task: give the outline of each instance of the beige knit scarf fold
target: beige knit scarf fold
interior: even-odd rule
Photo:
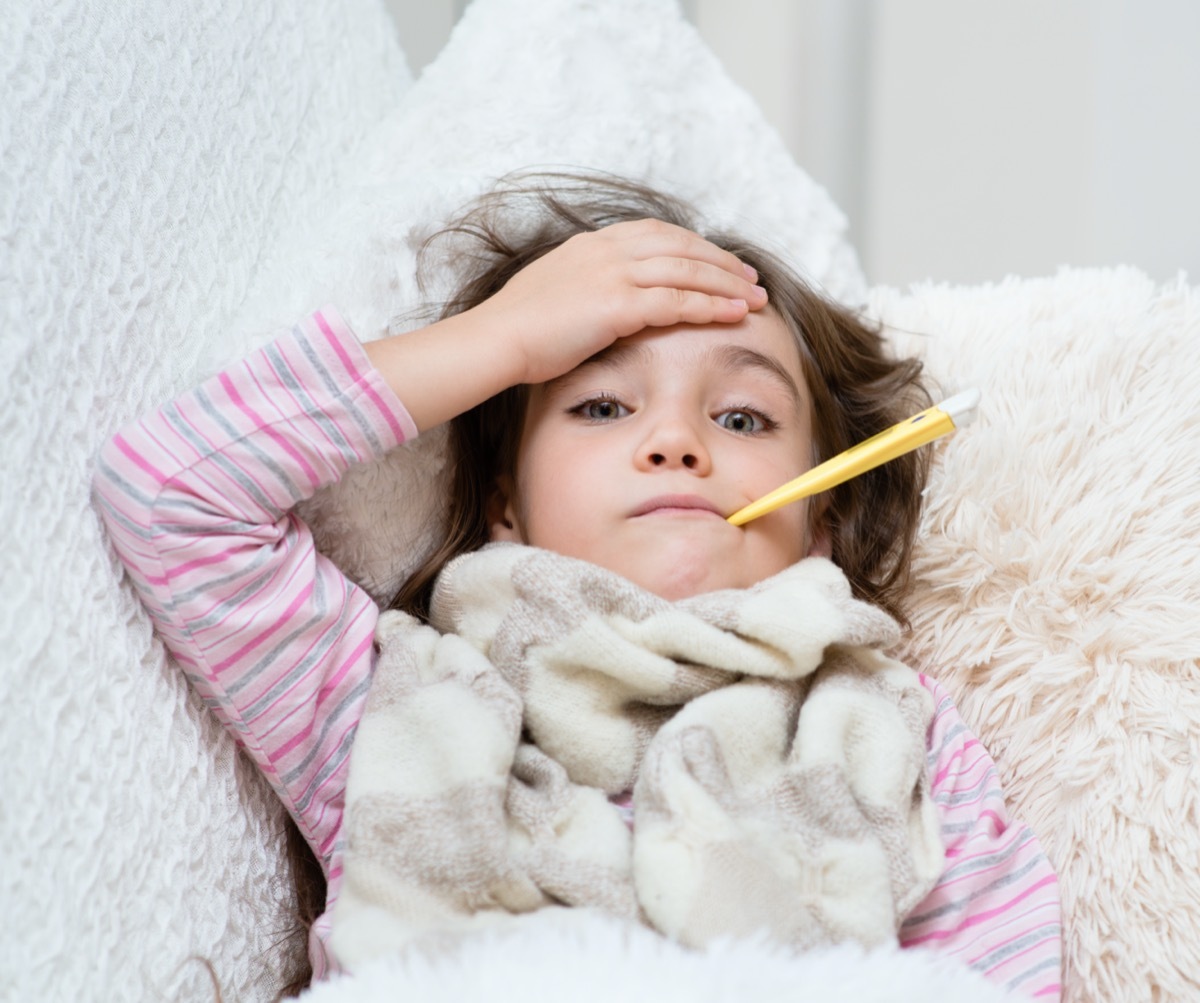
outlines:
[[[850,939],[870,945],[894,938],[900,922],[937,881],[944,860],[926,774],[926,735],[933,704],[913,671],[879,652],[898,632],[890,617],[853,597],[841,571],[824,559],[809,559],[758,585],[669,603],[594,565],[523,546],[499,543],[450,563],[438,580],[432,607],[433,629],[397,612],[383,614],[377,632],[379,659],[353,749],[347,793],[343,882],[334,912],[333,949],[345,968],[423,939],[490,927],[535,909],[553,906],[595,907],[645,923],[688,945],[699,946],[718,936],[760,932],[799,948]],[[632,833],[608,797],[632,789],[635,819]]]

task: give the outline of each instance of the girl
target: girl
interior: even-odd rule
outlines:
[[[331,917],[344,881],[346,789],[351,751],[378,655],[379,609],[320,554],[292,507],[346,471],[443,422],[452,422],[453,490],[443,545],[403,586],[393,605],[423,619],[438,618],[434,593],[449,563],[494,541],[521,544],[598,566],[641,595],[684,604],[721,590],[758,590],[809,557],[833,559],[856,597],[898,618],[924,481],[923,460],[912,454],[847,483],[816,502],[796,504],[736,529],[723,518],[780,483],[926,405],[917,362],[886,358],[879,333],[812,291],[771,254],[726,234],[697,235],[703,226],[687,205],[634,184],[591,176],[520,177],[494,191],[446,232],[463,252],[465,281],[436,324],[361,346],[332,309],[316,312],[274,343],[116,436],[99,456],[95,490],[113,541],[166,644],[203,698],[263,772],[291,814],[321,869],[308,887],[312,973],[317,979],[338,966],[329,949]],[[933,710],[922,735],[928,772],[918,783],[933,804],[944,853],[927,895],[902,918],[900,943],[947,952],[1022,994],[1054,999],[1059,995],[1060,935],[1056,880],[1033,834],[1007,812],[994,765],[934,680],[919,677]],[[614,781],[604,792],[628,815],[629,791]]]

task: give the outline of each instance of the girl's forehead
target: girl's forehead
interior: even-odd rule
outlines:
[[[776,314],[765,310],[750,315],[738,324],[678,325],[666,328],[649,328],[635,335],[620,339],[560,379],[565,381],[594,369],[636,372],[660,366],[674,367],[679,365],[734,374],[757,371],[791,384],[798,394],[805,383],[799,348],[789,328]]]

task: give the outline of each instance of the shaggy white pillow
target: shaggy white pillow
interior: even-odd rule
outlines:
[[[506,172],[533,167],[571,167],[605,171],[640,180],[693,201],[713,224],[733,228],[784,254],[811,282],[846,302],[863,302],[866,284],[846,235],[846,220],[825,192],[796,163],[748,95],[734,84],[672,0],[473,0],[444,49],[403,98],[396,111],[369,135],[351,183],[289,239],[276,266],[263,271],[237,327],[255,341],[324,301],[334,301],[364,341],[381,336],[397,315],[410,316],[423,302],[415,284],[415,254],[422,241]],[[433,433],[379,462],[363,466],[301,508],[324,551],[378,600],[386,602],[436,537],[435,518],[443,498],[441,433]],[[429,296],[445,295],[452,276],[436,276]]]
[[[908,291],[874,290],[870,307],[892,326],[899,350],[924,355],[932,373],[952,389],[976,385],[984,391],[978,421],[939,446],[916,555],[912,631],[900,656],[942,681],[997,762],[1012,807],[1035,829],[1060,876],[1065,926],[1065,1000],[1116,1002],[1198,998],[1200,965],[1200,811],[1196,772],[1200,757],[1200,443],[1199,293],[1181,281],[1160,287],[1134,268],[1107,270],[1066,270],[1050,278],[966,288],[926,285]]]

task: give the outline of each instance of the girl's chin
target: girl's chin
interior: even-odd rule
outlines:
[[[727,588],[741,587],[748,583],[742,582],[735,563],[717,560],[710,556],[693,552],[664,557],[650,568],[639,566],[627,569],[614,569],[644,589],[670,601],[674,601]]]
[[[601,540],[594,539],[587,545],[561,551],[590,561],[626,578],[647,591],[671,601],[729,588],[745,588],[774,574],[785,568],[778,544],[763,540],[752,540],[744,531],[722,526],[733,533],[715,532],[697,520],[685,526],[682,521],[665,525],[655,534],[615,532]]]

